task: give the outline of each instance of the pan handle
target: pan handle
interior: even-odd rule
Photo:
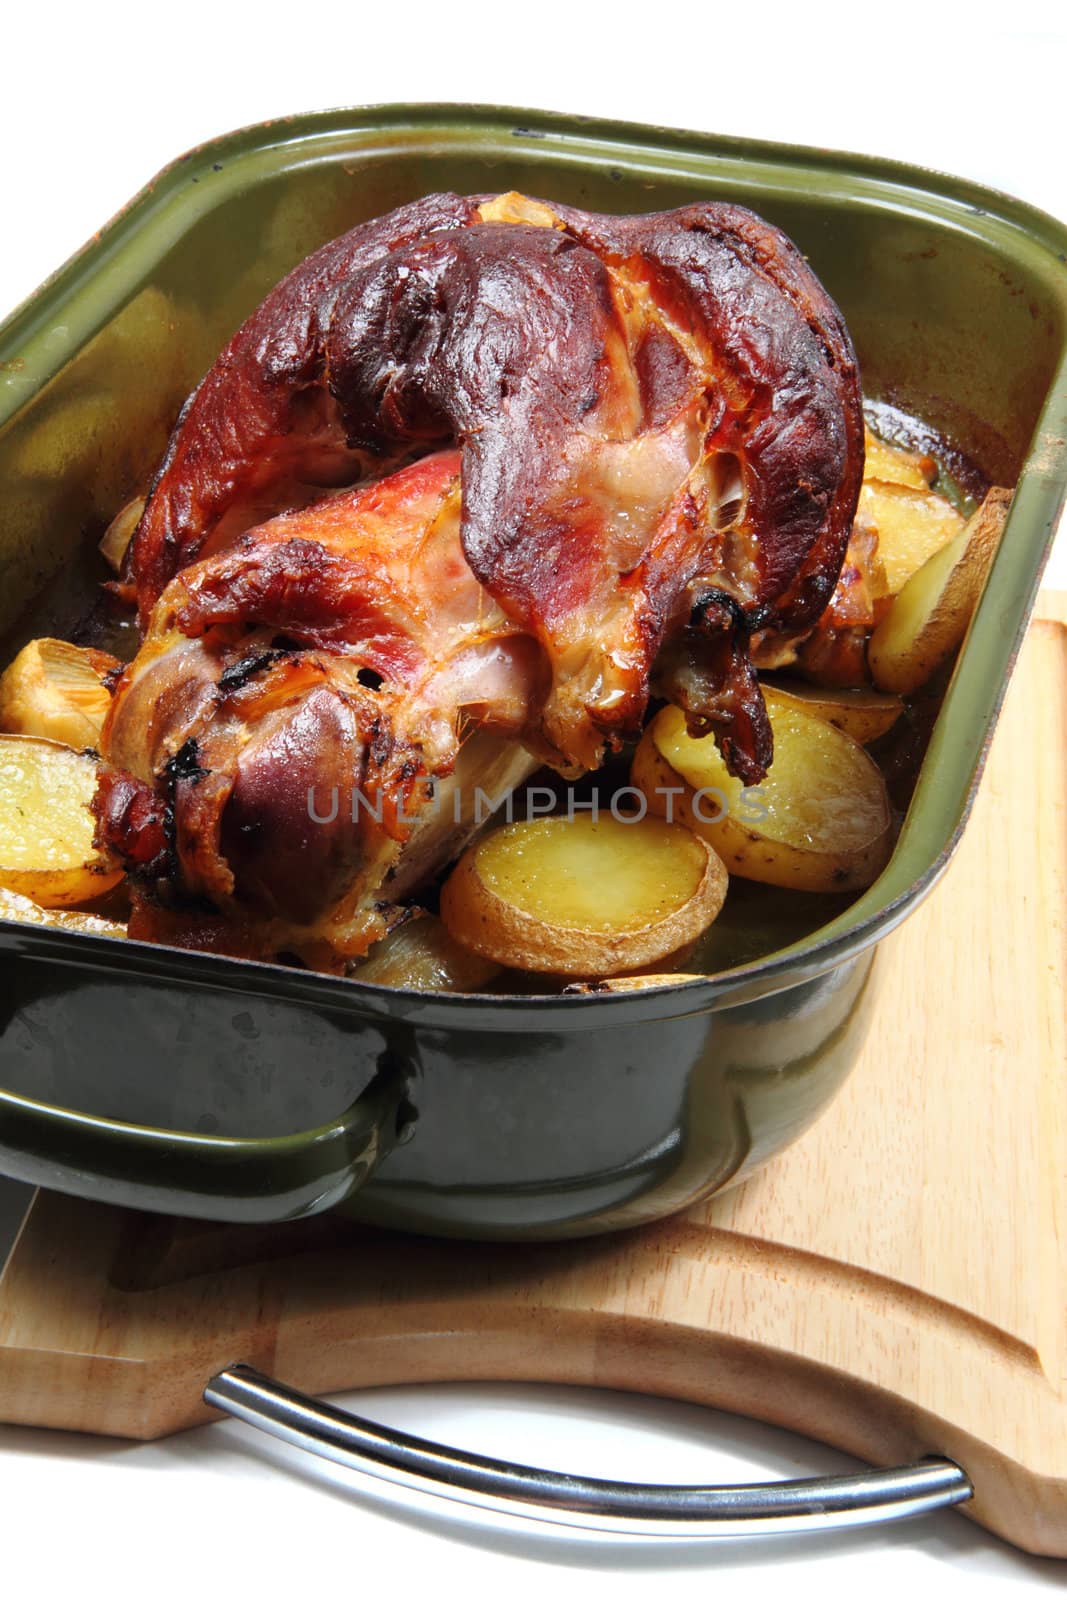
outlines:
[[[33,1185],[134,1208],[192,1218],[249,1223],[283,1221],[316,1214],[338,1205],[366,1183],[414,1115],[405,1094],[408,1072],[386,1051],[379,1059],[374,1078],[343,1115],[328,1124],[292,1135],[269,1138],[235,1138],[178,1132],[100,1118],[0,1091],[0,1166],[4,1175]]]
[[[213,1377],[203,1393],[207,1403],[301,1449],[409,1488],[419,1489],[466,1505],[589,1530],[621,1534],[697,1537],[809,1531],[898,1520],[969,1500],[974,1490],[964,1470],[947,1459],[928,1459],[903,1468],[878,1469],[846,1476],[723,1486],[671,1486],[593,1479],[499,1461],[434,1443],[346,1413],[331,1404],[308,1397],[240,1363]]]

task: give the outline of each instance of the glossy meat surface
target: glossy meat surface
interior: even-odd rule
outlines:
[[[173,579],[157,604],[141,650],[119,686],[105,732],[106,756],[122,777],[105,780],[97,805],[102,837],[158,902],[201,901],[207,915],[235,911],[243,947],[295,948],[318,966],[359,954],[390,923],[384,905],[396,891],[438,869],[468,833],[475,787],[497,799],[534,770],[538,710],[547,682],[535,645],[488,598],[461,553],[459,454],[446,451],[421,460],[383,481],[340,493],[310,508],[276,517]]]
[[[708,204],[640,218],[597,216],[512,196],[467,199],[446,195],[415,203],[333,242],[298,268],[239,332],[185,410],[133,545],[131,570],[144,618],[173,573],[267,508],[313,494],[322,482],[455,441],[462,452],[463,549],[475,575],[512,617],[542,640],[555,672],[547,729],[564,766],[594,766],[605,739],[632,731],[643,710],[651,667],[668,632],[686,633],[687,654],[715,674],[725,625],[801,627],[813,621],[831,594],[842,563],[862,471],[862,424],[856,363],[839,313],[785,236],[738,207]],[[734,765],[752,782],[766,765],[766,728],[734,743]],[[743,690],[739,680],[722,688],[726,700]]]
[[[298,266],[239,331],[182,412],[133,543],[126,576],[140,607],[146,642],[117,695],[104,754],[164,809],[170,853],[150,891],[277,923],[275,944],[298,926],[353,950],[387,871],[397,875],[414,836],[404,811],[427,776],[454,779],[459,753],[477,733],[484,759],[499,770],[503,751],[577,775],[640,730],[652,691],[682,704],[695,731],[714,733],[735,773],[757,783],[772,759],[770,729],[749,652],[750,635],[811,627],[839,577],[863,469],[859,374],[840,315],[792,244],[748,211],[711,203],[644,217],[598,216],[521,197],[438,195],[356,228]],[[331,792],[340,779],[383,804],[382,816],[320,826],[297,814],[308,790]],[[146,847],[120,785],[101,799],[101,835],[144,879]]]

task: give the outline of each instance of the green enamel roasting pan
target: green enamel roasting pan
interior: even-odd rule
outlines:
[[[876,945],[934,885],[961,833],[1067,482],[1067,229],[1023,204],[971,184],[875,159],[488,107],[396,106],[304,116],[231,134],[174,162],[0,328],[0,618],[6,657],[31,634],[72,629],[101,575],[94,548],[105,523],[151,473],[182,400],[235,327],[282,274],[316,246],[355,223],[430,191],[520,190],[592,209],[641,212],[711,196],[750,205],[796,239],[845,313],[871,399],[923,417],[995,482],[1018,485],[1003,544],[945,694],[893,857],[875,885],[850,903],[732,892],[721,921],[715,977],[643,993],[595,996],[450,996],[391,990],[295,970],[0,921],[0,1173],[69,1192],[175,1214],[261,1222],[338,1208],[383,1225],[470,1237],[546,1238],[619,1228],[674,1211],[749,1172],[799,1133],[832,1097],[853,1062],[876,1004]]]

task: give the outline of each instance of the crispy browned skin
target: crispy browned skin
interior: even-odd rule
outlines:
[[[234,952],[296,950],[318,966],[332,966],[360,953],[390,925],[389,902],[443,864],[470,826],[448,795],[437,808],[445,827],[416,833],[434,798],[428,785],[463,776],[466,790],[508,791],[539,763],[521,741],[534,747],[548,677],[537,647],[485,593],[463,556],[460,540],[459,454],[436,453],[389,476],[264,523],[174,578],[157,604],[141,651],[120,682],[103,736],[110,768],[96,797],[100,841],[127,866],[138,903],[138,925],[171,942],[203,942],[202,932],[181,908],[192,899],[202,903],[201,922],[226,915]]]
[[[360,226],[316,251],[287,276],[240,328],[183,408],[154,482],[131,551],[130,565],[144,627],[163,588],[179,569],[197,559],[210,536],[225,522],[231,529],[251,526],[277,510],[310,498],[315,488],[358,477],[361,461],[347,449],[343,427],[325,377],[323,343],[336,296],[350,277],[384,254],[436,230],[460,226],[473,216],[472,203],[451,195],[432,196]]]
[[[455,441],[462,447],[463,548],[474,573],[511,616],[544,643],[555,677],[545,730],[564,767],[594,766],[605,741],[634,732],[644,710],[652,666],[668,634],[722,705],[745,704],[745,718],[735,729],[713,701],[692,713],[720,731],[731,766],[755,782],[770,757],[769,731],[743,650],[722,648],[723,632],[810,625],[832,592],[843,558],[862,472],[862,420],[856,363],[839,313],[785,236],[739,207],[707,204],[640,218],[600,216],[513,198],[444,196],[408,206],[325,247],[286,280],[235,337],[184,412],[133,543],[131,569],[145,621],[168,578],[279,500],[290,505],[316,480]]]
[[[871,684],[867,660],[867,645],[873,631],[889,603],[885,572],[879,555],[877,531],[857,518],[852,529],[842,569],[834,592],[812,627],[790,634],[771,632],[752,638],[752,658],[760,670],[786,667],[825,687],[858,687]]]
[[[751,632],[809,629],[835,588],[862,477],[863,432],[856,362],[839,313],[785,236],[740,208],[705,203],[647,217],[603,217],[519,197],[436,196],[359,227],[312,256],[271,295],[232,341],[182,413],[132,545],[128,571],[149,636],[119,695],[107,735],[109,759],[167,799],[174,874],[186,893],[287,925],[320,926],[323,908],[344,900],[348,950],[367,885],[356,864],[381,857],[363,822],[306,836],[291,793],[330,785],[341,761],[397,808],[425,776],[448,776],[472,728],[509,738],[566,773],[596,767],[605,748],[639,732],[652,687],[684,706],[695,731],[714,732],[733,771],[757,783],[772,759],[770,728],[748,650]],[[123,809],[102,802],[102,838],[136,865]],[[255,651],[273,658],[232,695],[224,684]],[[379,484],[322,499],[327,487],[371,472]],[[454,652],[456,629],[478,640],[480,666]]]

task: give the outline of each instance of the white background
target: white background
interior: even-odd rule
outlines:
[[[1063,129],[1067,29],[1052,5],[878,8],[689,3],[484,5],[264,4],[230,15],[218,1],[189,0],[181,6],[82,5],[76,14],[29,4],[5,21],[0,101],[3,243],[0,253],[0,315],[5,314],[177,152],[238,125],[327,106],[410,100],[481,101],[592,114],[882,154],[959,173],[1015,193],[1067,220],[1067,146]],[[8,1594],[237,1594],[459,1591],[595,1597],[636,1593],[704,1596],[723,1583],[754,1593],[833,1596],[871,1585],[912,1593],[1028,1594],[1067,1581],[1063,1565],[1024,1558],[949,1512],[881,1532],[662,1548],[557,1536],[495,1518],[471,1525],[439,1503],[400,1496],[289,1454],[230,1423],[148,1447],[0,1427],[0,1581]],[[491,1387],[356,1396],[365,1413],[478,1450],[600,1475],[681,1481],[739,1480],[846,1468],[836,1453],[770,1429],[676,1405],[610,1395]],[[22,1201],[12,1186],[0,1186],[0,1255],[8,1223]],[[1067,588],[1063,540],[1048,580]]]

